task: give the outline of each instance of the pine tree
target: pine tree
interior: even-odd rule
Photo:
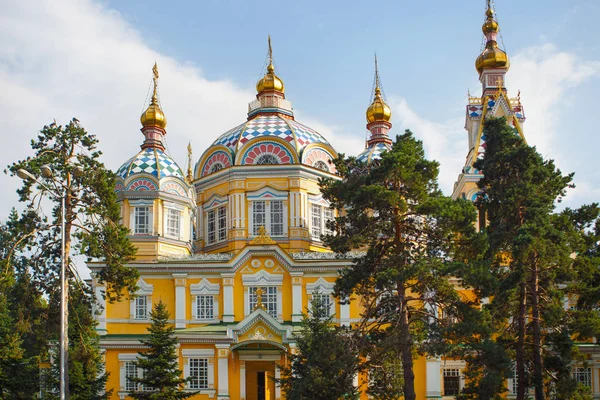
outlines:
[[[357,389],[353,384],[353,379],[357,372],[358,362],[357,353],[352,338],[346,329],[334,325],[332,317],[328,315],[318,295],[312,297],[310,314],[303,316],[300,334],[296,337],[297,353],[289,355],[289,364],[282,366],[282,378],[277,381],[288,400],[310,399],[319,400],[342,399],[358,399]]]
[[[31,143],[34,155],[9,166],[7,172],[14,176],[21,168],[36,176],[43,185],[28,179],[17,192],[26,209],[19,215],[13,211],[6,225],[12,239],[3,241],[0,248],[2,273],[1,279],[7,288],[10,318],[16,323],[18,340],[24,355],[32,369],[21,368],[12,377],[16,387],[30,399],[39,389],[37,365],[48,360],[47,343],[58,340],[59,323],[61,248],[61,197],[65,198],[65,241],[67,276],[69,295],[79,296],[72,291],[86,287],[79,277],[72,255],[80,255],[102,259],[107,265],[96,278],[99,282],[106,282],[108,301],[120,300],[127,292],[135,293],[138,271],[125,265],[135,256],[135,247],[129,242],[127,229],[120,224],[120,208],[114,188],[115,176],[99,161],[98,140],[82,128],[75,118],[68,125],[62,127],[54,123],[44,127]],[[88,360],[96,360],[99,349],[93,344],[95,333],[88,330],[72,337],[70,328],[69,335],[71,342],[68,354],[86,354]],[[69,318],[70,326],[77,323],[75,316],[89,321],[93,331],[91,301],[86,300],[80,304],[69,303],[69,311],[74,314]],[[94,396],[82,386],[83,393],[78,392],[79,386],[69,384],[71,398],[91,398],[104,392],[104,388],[97,387]],[[49,204],[53,208],[43,218],[40,210]],[[74,311],[79,305],[85,305],[86,310]]]
[[[380,160],[366,165],[353,158],[336,160],[336,164],[341,180],[325,180],[321,182],[323,195],[340,213],[332,227],[337,234],[325,236],[325,241],[334,251],[344,252],[357,248],[366,248],[366,255],[357,259],[352,266],[342,271],[336,285],[336,294],[341,298],[346,299],[357,293],[365,306],[361,323],[356,328],[363,333],[367,349],[370,338],[378,337],[379,344],[387,344],[400,355],[402,362],[402,394],[406,400],[416,399],[413,360],[418,350],[440,351],[434,345],[440,341],[428,339],[439,336],[439,326],[446,324],[456,316],[457,305],[461,300],[449,279],[459,265],[450,261],[461,258],[458,253],[460,242],[470,237],[474,229],[475,207],[464,199],[453,200],[443,195],[437,185],[439,163],[425,159],[422,143],[414,138],[410,131],[398,136],[391,150],[383,153]]]
[[[150,314],[151,324],[148,329],[149,335],[147,339],[140,342],[149,349],[139,353],[139,357],[135,363],[136,367],[143,371],[143,377],[131,378],[132,381],[137,383],[140,390],[133,391],[128,395],[134,399],[174,400],[189,398],[197,393],[184,391],[184,384],[190,380],[181,377],[182,373],[178,367],[178,357],[176,353],[177,340],[174,334],[175,326],[168,324],[169,314],[165,304],[161,301],[153,307]]]
[[[563,389],[576,387],[570,373],[570,364],[576,355],[574,344],[570,338],[569,313],[564,308],[564,299],[569,296],[571,284],[576,277],[574,267],[578,261],[572,256],[586,247],[581,226],[589,226],[598,216],[598,205],[587,206],[574,213],[584,218],[578,227],[570,210],[558,214],[554,213],[555,206],[562,198],[571,184],[573,174],[563,175],[551,160],[546,160],[533,148],[524,143],[514,128],[508,126],[504,118],[492,118],[485,121],[486,153],[475,165],[484,175],[478,184],[481,189],[477,205],[487,213],[488,225],[485,230],[487,242],[484,260],[464,279],[485,297],[490,296],[491,303],[483,307],[492,320],[489,326],[496,330],[485,338],[502,345],[513,355],[518,384],[517,399],[525,399],[528,386],[534,386],[536,400],[543,400],[560,380]],[[497,378],[508,375],[506,371],[497,371]],[[569,393],[562,393],[563,398],[569,398]]]

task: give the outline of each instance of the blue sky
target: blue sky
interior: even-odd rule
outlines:
[[[412,2],[404,1],[380,1],[376,5],[355,1],[248,2],[234,1],[31,0],[24,2],[0,0],[0,115],[3,165],[31,154],[27,144],[37,131],[54,119],[65,124],[74,115],[100,139],[106,165],[115,169],[138,151],[141,140],[139,116],[147,99],[153,61],[157,61],[161,72],[161,101],[168,119],[168,149],[184,169],[186,144],[192,142],[195,160],[223,132],[245,120],[246,104],[254,98],[254,86],[265,66],[268,34],[272,36],[277,74],[285,81],[287,98],[293,102],[297,119],[323,133],[339,151],[357,155],[362,150],[366,131],[364,112],[370,101],[373,78],[373,54],[377,51],[384,91],[393,110],[393,133],[409,128],[424,142],[428,157],[441,161],[440,187],[449,194],[468,150],[464,116],[468,89],[473,96],[481,94],[474,62],[481,49],[485,0]],[[536,145],[544,155],[555,159],[564,172],[575,171],[578,187],[565,202],[569,207],[600,199],[600,161],[596,150],[600,141],[595,114],[595,93],[600,90],[599,2],[592,0],[496,0],[503,41],[513,64],[506,78],[510,96],[520,91],[526,114],[525,134],[530,144]],[[0,219],[16,201],[17,178],[0,176],[6,195],[0,199]]]

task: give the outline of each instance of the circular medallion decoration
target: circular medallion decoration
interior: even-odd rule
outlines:
[[[269,259],[265,261],[265,267],[268,268],[272,268],[274,265],[274,261]]]
[[[226,152],[222,151],[215,151],[205,162],[202,171],[202,176],[205,176],[211,174],[220,170],[228,167],[232,165],[231,158]]]
[[[251,265],[254,268],[259,268],[261,264],[260,260],[254,259],[256,260],[252,260]]]
[[[155,183],[151,180],[144,178],[139,178],[134,180],[128,184],[126,190],[131,191],[153,191],[158,190],[158,188]]]
[[[293,157],[289,150],[282,145],[274,142],[260,142],[250,147],[244,154],[242,158],[242,165],[256,165],[263,164],[261,165],[272,164],[289,164],[293,162]]]
[[[327,172],[334,173],[335,171],[335,167],[332,162],[332,156],[327,152],[319,148],[313,148],[308,150],[308,151],[304,157],[304,164],[308,165],[313,167]]]

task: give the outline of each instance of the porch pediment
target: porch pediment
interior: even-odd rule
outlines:
[[[282,324],[276,320],[267,312],[263,308],[258,308],[237,324],[229,328],[228,336],[234,339],[234,343],[241,343],[247,341],[267,341],[281,343],[287,343],[292,341],[292,327],[287,325]]]

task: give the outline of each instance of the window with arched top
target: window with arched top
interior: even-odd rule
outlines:
[[[217,163],[216,163],[210,168],[209,173],[210,174],[211,174],[223,169],[224,168],[223,164]]]

